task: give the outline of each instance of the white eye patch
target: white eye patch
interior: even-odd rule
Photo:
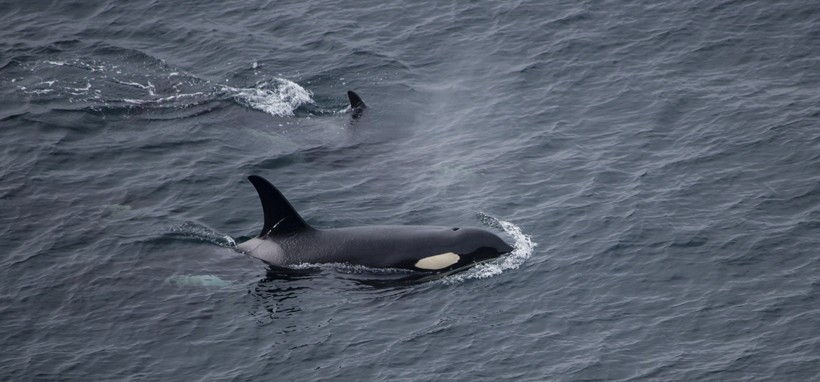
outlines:
[[[431,270],[437,270],[442,269],[457,263],[460,258],[457,254],[451,252],[447,252],[439,255],[436,255],[423,258],[417,261],[415,267],[422,269]]]

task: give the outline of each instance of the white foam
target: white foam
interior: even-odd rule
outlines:
[[[175,101],[181,101],[187,98],[194,98],[194,104],[197,98],[203,98],[207,96],[207,94],[202,92],[197,92],[193,93],[184,93],[171,96],[145,100],[139,99],[133,99],[127,98],[122,100],[123,102],[136,105],[155,105],[161,107],[166,106],[175,106]]]
[[[54,90],[52,89],[36,89],[28,92],[28,94],[40,95],[47,94],[54,92]]]
[[[293,116],[296,108],[304,104],[314,103],[312,97],[312,93],[294,82],[286,79],[277,78],[272,81],[263,82],[252,88],[235,88],[227,86],[223,88],[230,92],[235,100],[239,103],[247,107],[262,111],[274,116]]]
[[[514,241],[514,250],[509,254],[492,261],[480,264],[466,271],[443,278],[440,281],[446,284],[453,284],[462,282],[469,279],[480,279],[492,277],[500,274],[507,270],[516,269],[525,263],[525,261],[531,257],[537,244],[531,240],[531,236],[523,233],[521,228],[512,223],[485,216],[485,218],[499,225]]]
[[[86,86],[82,88],[79,87],[75,88],[68,87],[64,89],[66,90],[73,93],[71,94],[80,95],[76,93],[84,93],[88,92],[91,88],[92,86],[90,82],[87,82]]]
[[[148,85],[144,85],[136,82],[124,81],[114,78],[113,81],[120,84],[136,87],[141,89],[148,90],[153,96],[154,89],[154,85],[149,82],[151,81],[148,81]]]

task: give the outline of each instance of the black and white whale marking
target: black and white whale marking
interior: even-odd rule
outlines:
[[[264,226],[259,235],[238,245],[237,249],[276,267],[305,263],[346,263],[375,268],[395,268],[434,272],[444,272],[466,267],[510,252],[514,249],[493,233],[478,228],[456,228],[432,226],[367,226],[327,229],[316,229],[307,224],[286,199],[270,182],[256,175],[248,177],[259,194],[264,213]]]

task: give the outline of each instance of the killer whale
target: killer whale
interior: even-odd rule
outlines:
[[[264,213],[263,227],[259,235],[237,245],[237,250],[259,259],[272,266],[285,266],[306,263],[344,263],[376,268],[395,268],[434,273],[448,272],[468,267],[510,252],[514,249],[496,235],[488,231],[476,228],[457,228],[433,226],[366,226],[324,229],[317,229],[308,225],[277,188],[260,176],[253,175],[248,177],[258,193]]]

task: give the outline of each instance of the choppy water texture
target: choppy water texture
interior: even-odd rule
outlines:
[[[9,1],[0,2],[0,379],[5,380],[754,380],[820,380],[820,7],[814,2],[783,1],[509,2],[247,2]],[[420,224],[486,227],[517,246],[514,255],[460,274],[414,283],[395,282],[400,275],[338,265],[275,271],[232,250],[234,242],[257,233],[263,216],[248,174],[264,175],[278,185],[313,226],[330,227],[368,224]],[[357,90],[370,108],[360,120],[349,118],[345,90]]]

